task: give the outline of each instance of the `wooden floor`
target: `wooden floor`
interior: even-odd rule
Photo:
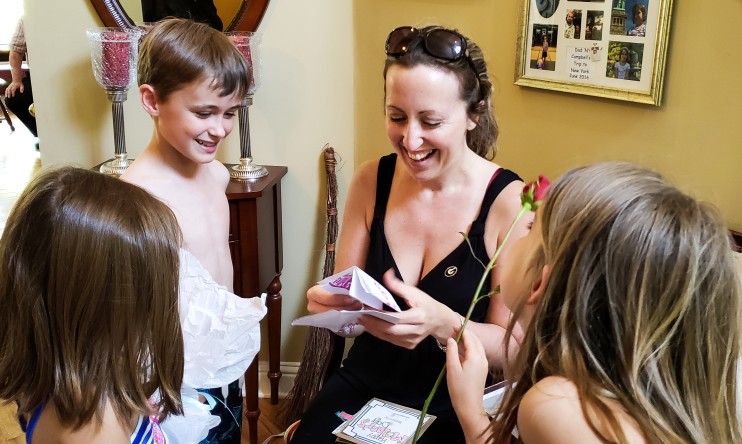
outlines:
[[[278,405],[271,405],[269,398],[260,398],[259,403],[261,414],[258,420],[258,443],[250,443],[248,436],[247,421],[243,418],[242,438],[241,441],[242,444],[261,444],[271,435],[282,433],[284,428],[279,426],[280,422],[278,418],[283,399],[279,399]],[[283,439],[275,439],[270,441],[270,444],[283,444]]]

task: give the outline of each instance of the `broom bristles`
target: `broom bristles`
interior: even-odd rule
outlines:
[[[321,389],[322,385],[333,369],[339,367],[344,347],[344,338],[336,335],[328,329],[322,328],[310,327],[301,362],[292,388],[287,395],[283,416],[284,425],[290,424],[299,419],[311,401]],[[325,257],[323,269],[323,279],[333,274],[335,262],[335,245],[339,229],[337,218],[337,194],[338,190],[335,169],[336,162],[334,149],[327,144],[323,148],[326,175],[327,199],[326,203],[327,215],[327,221],[325,251]]]

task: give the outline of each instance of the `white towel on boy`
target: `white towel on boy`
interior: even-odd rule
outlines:
[[[212,388],[224,386],[238,379],[246,370],[260,349],[260,320],[266,315],[265,294],[259,297],[245,298],[239,297],[214,281],[195,256],[186,250],[180,249],[180,272],[179,311],[184,340],[185,362],[183,385],[196,388]]]

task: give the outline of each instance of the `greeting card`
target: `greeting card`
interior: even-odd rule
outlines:
[[[358,412],[335,431],[338,442],[346,442],[360,444],[407,444],[412,442],[421,412],[417,410],[382,400],[374,397]],[[426,415],[421,434],[426,430],[435,419],[433,415]]]

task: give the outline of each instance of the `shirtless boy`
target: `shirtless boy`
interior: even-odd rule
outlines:
[[[225,309],[247,303],[252,305],[251,315],[260,319],[265,312],[264,303],[241,299],[230,293],[233,288],[233,269],[228,245],[229,211],[225,191],[230,176],[225,166],[214,160],[221,142],[232,131],[238,108],[248,86],[248,68],[242,56],[226,36],[203,24],[184,19],[170,19],[158,23],[143,40],[140,51],[138,81],[142,107],[153,118],[154,130],[151,141],[121,178],[142,187],[166,203],[174,212],[183,233],[183,248],[188,254],[186,260],[205,270],[202,275],[222,291],[219,296],[227,300]],[[237,381],[230,384],[226,404],[229,410],[219,412],[222,421],[205,442],[240,442],[241,395]],[[213,354],[216,361],[225,350],[205,350],[211,343],[203,343],[203,348],[194,351],[199,354]],[[186,343],[186,383],[188,383],[189,339],[184,325],[184,339]],[[259,327],[256,323],[247,334],[259,338]],[[222,390],[218,387],[208,392],[220,399]],[[254,352],[247,362],[243,362],[242,373],[253,359]],[[186,316],[181,298],[181,320]],[[181,276],[181,294],[189,289],[185,289]]]

